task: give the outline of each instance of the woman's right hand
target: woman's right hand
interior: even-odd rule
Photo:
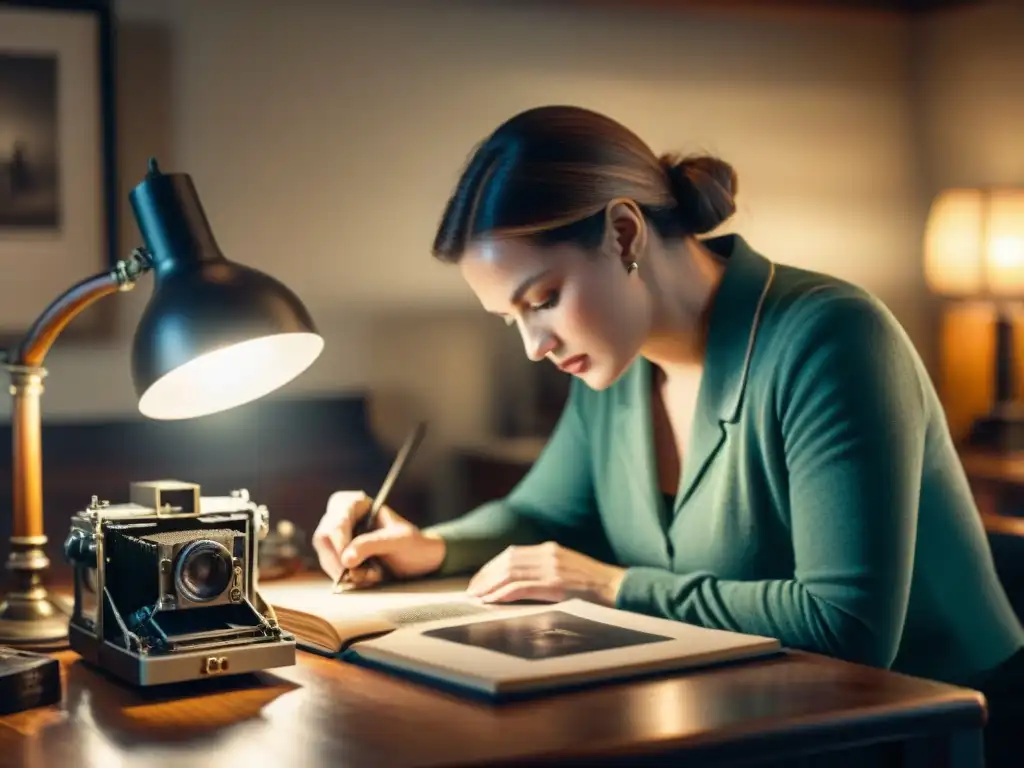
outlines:
[[[442,564],[445,554],[445,542],[438,536],[425,533],[386,505],[382,506],[377,514],[374,530],[353,537],[353,530],[357,522],[368,513],[373,500],[361,491],[338,491],[329,498],[326,510],[313,535],[312,541],[322,569],[334,582],[345,567],[349,569],[349,578],[356,586],[367,586],[380,580],[380,573],[363,565],[369,557],[377,557],[394,577],[402,579],[424,576],[437,570]]]

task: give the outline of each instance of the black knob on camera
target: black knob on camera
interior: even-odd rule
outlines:
[[[64,555],[66,560],[73,565],[80,565],[94,569],[97,565],[96,539],[93,535],[78,529],[74,529],[69,534],[64,544]]]

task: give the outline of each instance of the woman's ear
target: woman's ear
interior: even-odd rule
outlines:
[[[639,264],[644,254],[647,237],[646,221],[635,202],[628,199],[622,198],[610,201],[605,210],[605,229],[602,250],[611,257],[619,260],[624,268],[628,270],[631,264]]]

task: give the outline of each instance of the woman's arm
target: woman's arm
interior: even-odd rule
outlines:
[[[469,572],[481,566],[510,545],[526,545],[551,540],[576,548],[587,549],[601,546],[603,531],[596,511],[586,427],[580,416],[580,382],[573,380],[567,403],[549,440],[532,468],[506,498],[486,503],[460,517],[425,529],[425,533],[439,536],[446,542],[446,555],[438,573],[442,575]]]
[[[898,327],[871,300],[850,297],[827,300],[795,320],[794,341],[781,356],[775,396],[788,472],[791,535],[796,559],[793,579],[754,581],[723,580],[708,573],[675,574],[656,568],[628,568],[617,598],[617,606],[706,626],[775,637],[785,645],[888,668],[898,649],[907,607],[913,561],[926,423],[925,397],[910,346]]]

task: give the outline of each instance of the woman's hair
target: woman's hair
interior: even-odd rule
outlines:
[[[608,117],[583,108],[568,106],[544,106],[521,112],[498,127],[472,154],[444,211],[432,248],[436,259],[457,263],[468,245],[480,237],[525,237],[542,246],[570,242],[585,248],[598,247],[604,232],[604,209],[613,198],[631,198],[662,237],[669,239],[711,232],[735,212],[736,175],[730,164],[711,156],[656,155],[637,135]]]

